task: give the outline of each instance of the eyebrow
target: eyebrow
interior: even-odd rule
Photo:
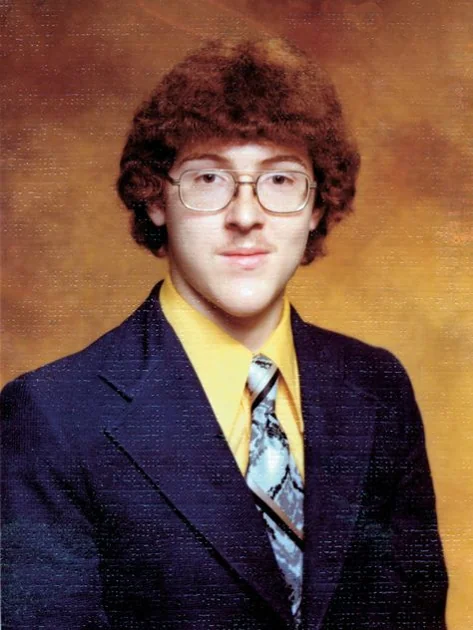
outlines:
[[[262,164],[270,166],[270,165],[281,162],[294,162],[298,164],[306,169],[308,168],[308,164],[302,159],[295,155],[288,154],[286,155],[278,155],[267,159],[262,161]]]
[[[219,154],[209,153],[201,153],[197,154],[191,154],[187,156],[183,159],[177,161],[176,164],[178,166],[182,166],[181,165],[191,161],[208,160],[220,163],[221,164],[230,165],[230,161],[225,158]]]
[[[198,153],[194,154],[191,154],[182,159],[177,161],[176,166],[180,166],[191,161],[201,161],[206,160],[213,161],[223,166],[231,166],[230,160],[217,153]],[[261,161],[261,166],[272,166],[275,164],[282,162],[294,162],[301,166],[305,169],[309,169],[308,164],[302,159],[295,155],[289,154],[280,154]]]

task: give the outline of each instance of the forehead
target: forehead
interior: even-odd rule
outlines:
[[[235,140],[209,139],[209,140],[190,143],[185,145],[178,153],[174,164],[174,168],[184,167],[188,165],[218,166],[223,168],[248,169],[267,168],[284,164],[294,168],[302,168],[310,172],[312,171],[312,163],[307,149],[304,144],[284,144],[266,140]]]

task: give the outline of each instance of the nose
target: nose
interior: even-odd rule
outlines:
[[[253,181],[239,180],[236,187],[235,194],[227,209],[225,217],[226,221],[226,226],[230,228],[235,228],[245,232],[249,231],[255,227],[261,227],[265,221],[266,215],[257,198],[255,185]]]

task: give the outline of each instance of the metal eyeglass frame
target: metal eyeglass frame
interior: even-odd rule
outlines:
[[[310,177],[304,172],[292,169],[282,170],[272,170],[256,171],[257,178],[249,181],[241,181],[235,178],[235,174],[246,176],[251,176],[251,174],[243,173],[239,171],[227,169],[189,169],[180,174],[179,180],[172,177],[167,173],[163,173],[165,177],[173,186],[177,186],[179,190],[179,198],[182,204],[187,208],[195,212],[208,213],[219,212],[227,207],[236,196],[239,185],[252,185],[254,194],[260,205],[266,212],[277,215],[284,214],[293,214],[302,211],[305,207],[309,199],[311,190],[317,189],[317,183],[315,180],[311,181]],[[234,189],[233,193],[226,204],[220,208],[212,210],[207,210],[197,209],[189,205],[183,200],[181,192],[181,180],[184,175],[189,172],[200,172],[200,171],[211,174],[227,173],[232,177],[234,184]],[[296,173],[305,177],[307,181],[307,192],[305,201],[299,205],[297,209],[289,211],[277,211],[266,208],[262,203],[259,197],[257,190],[259,179],[264,175],[269,173]]]

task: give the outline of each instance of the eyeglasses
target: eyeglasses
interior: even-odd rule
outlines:
[[[200,212],[215,212],[226,208],[237,194],[238,187],[242,185],[251,185],[260,204],[267,212],[283,214],[299,212],[307,205],[311,191],[317,187],[317,182],[311,180],[308,175],[302,172],[291,170],[263,171],[256,173],[256,179],[242,181],[236,177],[240,176],[237,171],[218,169],[200,169],[198,170],[186,170],[180,175],[179,179],[175,179],[168,175],[165,176],[171,184],[179,187],[179,196],[183,205],[189,209]]]

